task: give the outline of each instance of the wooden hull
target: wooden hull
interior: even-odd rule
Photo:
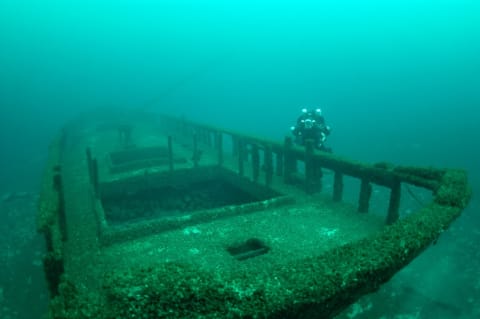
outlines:
[[[293,146],[289,138],[280,143],[163,115],[86,118],[66,126],[51,147],[39,204],[38,228],[45,235],[48,251],[44,262],[51,298],[48,318],[330,318],[363,295],[374,291],[428,247],[460,214],[471,198],[466,173],[461,170],[409,167],[400,167],[385,163],[370,165],[315,151],[310,144],[304,149]],[[400,219],[402,185],[411,185],[430,191],[432,200],[416,212]],[[369,213],[373,188],[379,185],[389,193],[386,216]],[[359,181],[357,205],[345,203],[345,180],[352,177]]]

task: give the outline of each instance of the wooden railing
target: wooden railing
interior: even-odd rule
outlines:
[[[305,148],[294,145],[291,137],[286,137],[283,143],[255,137],[225,129],[191,122],[184,119],[162,115],[162,127],[168,135],[190,140],[193,147],[193,157],[196,166],[200,165],[198,154],[200,146],[206,146],[214,149],[217,154],[218,165],[222,165],[227,153],[237,158],[237,172],[241,175],[246,174],[245,165],[252,165],[250,170],[252,181],[261,182],[259,176],[263,175],[265,184],[270,187],[274,175],[281,178],[284,183],[297,186],[308,193],[314,193],[322,190],[322,170],[327,169],[334,173],[332,199],[340,202],[343,198],[344,180],[345,176],[356,178],[360,180],[358,207],[358,212],[368,212],[372,193],[372,184],[383,186],[390,190],[390,196],[386,222],[390,224],[398,220],[402,186],[403,183],[427,189],[435,193],[439,186],[446,171],[441,169],[397,166],[388,163],[366,164],[346,159],[337,155],[315,150],[312,141],[307,141]],[[225,150],[226,140],[230,140],[231,152]],[[299,171],[299,162],[303,162],[304,170]]]

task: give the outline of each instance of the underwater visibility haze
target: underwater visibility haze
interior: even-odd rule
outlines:
[[[94,111],[122,110],[168,114],[237,131],[280,141],[289,134],[303,108],[320,108],[332,130],[327,142],[335,154],[370,163],[388,161],[394,164],[459,168],[467,170],[474,194],[468,208],[438,242],[373,295],[367,295],[338,318],[480,318],[480,233],[479,229],[480,147],[478,128],[480,121],[480,2],[475,0],[309,1],[234,0],[228,1],[161,0],[77,1],[2,0],[0,4],[0,168],[1,175],[0,192],[0,318],[38,318],[45,312],[48,296],[42,269],[43,239],[35,231],[35,214],[40,182],[51,141],[65,124],[76,117]]]

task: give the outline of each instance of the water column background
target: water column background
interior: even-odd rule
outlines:
[[[478,191],[480,183],[478,124],[480,120],[480,3],[474,0],[310,1],[255,1],[251,0],[213,1],[174,0],[154,1],[101,1],[3,0],[0,4],[0,165],[0,195],[20,194],[23,199],[2,204],[2,256],[10,271],[0,274],[0,315],[30,318],[28,310],[37,311],[46,298],[43,294],[37,307],[24,307],[43,289],[39,263],[42,241],[35,236],[32,217],[41,174],[50,141],[66,121],[84,112],[100,109],[130,109],[173,114],[275,139],[283,139],[303,107],[320,107],[333,130],[328,142],[335,153],[367,162],[388,161],[398,164],[464,168],[468,170],[474,193],[473,203],[440,243],[409,269],[399,285],[389,285],[390,292],[406,286],[416,288],[409,299],[397,300],[398,312],[412,315],[429,300],[446,300],[471,316],[480,293],[474,243],[478,243]],[[459,314],[438,306],[439,316],[457,318]],[[429,284],[422,290],[415,285],[416,275],[425,278]],[[440,258],[442,262],[426,267]]]

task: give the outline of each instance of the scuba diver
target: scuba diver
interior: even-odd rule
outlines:
[[[295,136],[295,144],[304,146],[307,139],[312,139],[314,142],[314,147],[319,150],[331,153],[332,152],[331,148],[325,146],[325,142],[327,137],[331,132],[331,128],[327,125],[326,125],[324,117],[322,115],[321,109],[317,108],[316,109],[308,110],[306,108],[302,109],[302,113],[297,120],[296,125],[291,127],[292,134]]]

